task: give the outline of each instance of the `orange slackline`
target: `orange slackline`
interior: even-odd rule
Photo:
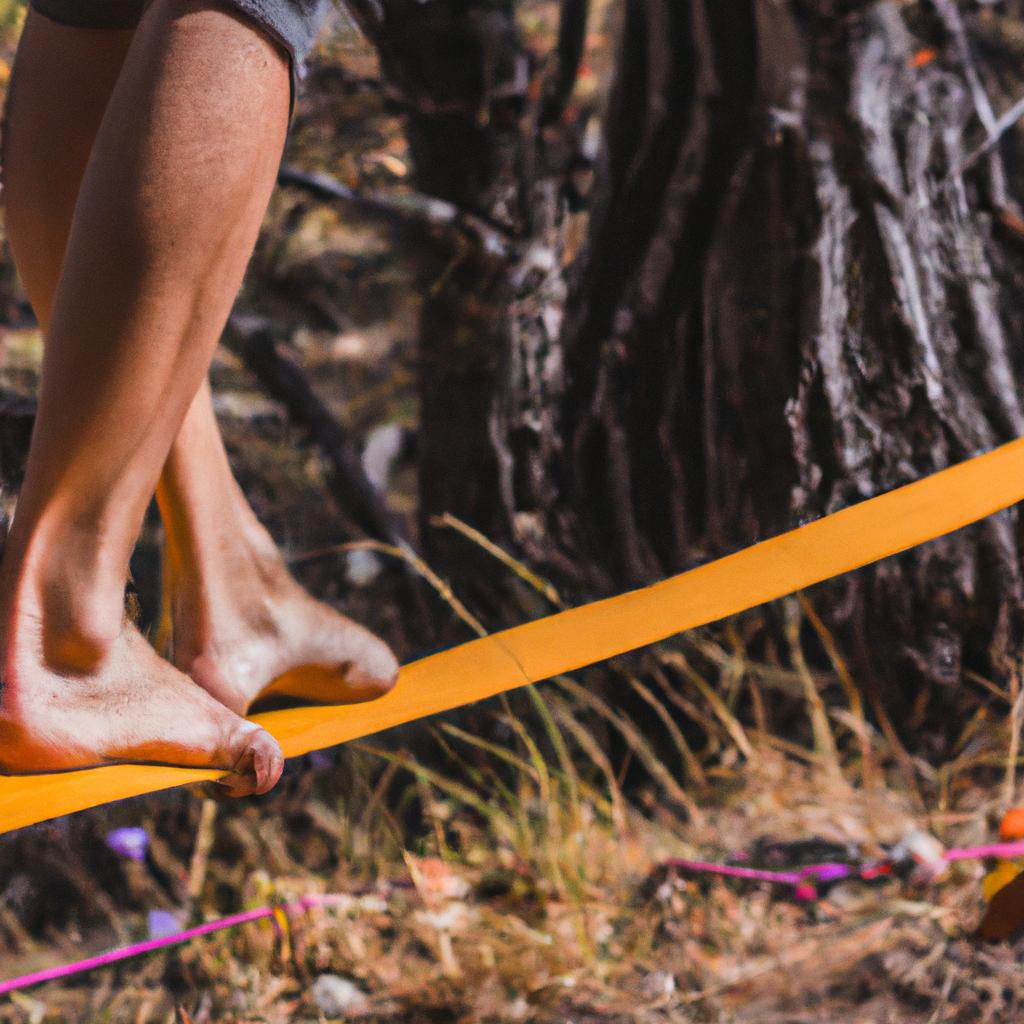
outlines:
[[[378,700],[358,705],[296,708],[253,716],[276,736],[288,758],[335,745],[598,662],[740,612],[941,536],[1024,500],[1024,441],[1024,437],[957,465],[656,584],[515,627],[404,665],[394,690]],[[0,833],[105,803],[222,776],[219,771],[150,766],[120,765],[57,774],[0,778]]]

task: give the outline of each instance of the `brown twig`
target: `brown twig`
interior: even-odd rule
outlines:
[[[198,900],[202,892],[206,879],[210,853],[215,835],[215,826],[218,808],[217,802],[208,798],[203,800],[201,807],[200,820],[197,830],[195,843],[189,867],[187,887],[188,896],[194,902]]]
[[[290,560],[294,563],[320,557],[330,554],[359,550],[367,550],[399,559],[433,588],[444,603],[479,637],[488,636],[488,631],[483,625],[456,596],[449,585],[406,543],[388,544],[373,540],[362,540],[333,545],[304,553]]]
[[[357,192],[331,176],[320,172],[309,172],[290,166],[283,166],[278,173],[278,184],[300,188],[322,200],[340,202],[386,220],[418,224],[429,229],[444,229],[471,240],[488,255],[500,259],[507,259],[511,255],[513,240],[509,234],[481,217],[468,212],[445,200],[418,193],[403,193]]]
[[[285,353],[268,325],[263,321],[253,324],[234,317],[230,325],[239,341],[237,347],[246,366],[259,380],[270,395],[285,405],[293,422],[306,431],[311,440],[320,448],[330,465],[329,485],[344,515],[360,530],[371,536],[397,544],[405,541],[404,533],[379,492],[366,475],[355,441],[314,391],[305,373],[295,360]]]
[[[572,95],[584,53],[589,6],[589,0],[562,0],[558,42],[556,51],[557,67],[552,85],[544,106],[541,118],[541,124],[553,124],[561,118]]]

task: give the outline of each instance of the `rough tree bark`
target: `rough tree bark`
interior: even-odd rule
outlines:
[[[419,188],[493,224],[507,243],[500,246],[464,243],[428,287],[421,313],[419,471],[423,540],[432,557],[450,563],[446,532],[429,529],[430,518],[451,511],[494,538],[526,533],[540,526],[535,511],[557,496],[545,476],[555,454],[549,446],[558,435],[553,423],[560,401],[559,337],[566,293],[562,261],[566,187],[581,163],[579,131],[584,121],[562,119],[583,51],[588,0],[565,0],[557,52],[541,63],[525,50],[516,24],[514,0],[354,0],[348,5],[378,50],[385,79],[407,111],[407,133]],[[467,550],[463,543],[456,548],[465,567]],[[463,572],[466,582],[480,576]]]
[[[1022,434],[1022,220],[1018,211],[1020,134],[997,115],[1022,95],[1020,4],[825,0],[623,0],[624,18],[586,257],[568,276],[559,268],[569,150],[551,146],[529,97],[510,3],[382,0],[370,29],[391,80],[410,103],[409,134],[421,186],[500,224],[520,243],[511,261],[466,254],[427,299],[423,317],[423,513],[454,512],[594,593],[622,588],[686,568],[950,465]],[[1021,652],[1021,517],[1014,510],[823,587],[815,597],[866,681],[903,694],[955,683],[965,662],[984,672],[1007,673]]]
[[[587,266],[571,301],[569,326],[562,339],[570,382],[560,421],[567,442],[560,509],[589,510],[572,531],[586,562],[600,559],[620,587],[718,555],[941,469],[1023,433],[1020,320],[1020,182],[1003,161],[1020,142],[999,141],[994,105],[1010,105],[997,91],[1021,86],[1010,49],[993,45],[998,16],[974,14],[990,43],[984,62],[954,0],[931,3],[730,3],[629,1],[616,97],[607,127],[607,157]],[[829,622],[843,633],[864,681],[909,695],[957,682],[965,660],[984,672],[1010,672],[1020,653],[1022,600],[1019,514],[1016,509],[821,588],[818,596]],[[989,138],[993,144],[979,160],[971,151]]]

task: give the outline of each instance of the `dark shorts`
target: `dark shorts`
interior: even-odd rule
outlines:
[[[268,34],[282,46],[289,57],[292,77],[292,105],[294,105],[298,81],[304,76],[304,62],[331,7],[331,0],[218,0],[223,6],[235,10]],[[106,29],[130,29],[136,27],[147,4],[147,0],[30,0],[30,6],[41,14],[60,24],[83,28]]]

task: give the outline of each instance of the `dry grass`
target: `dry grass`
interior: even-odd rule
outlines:
[[[294,919],[285,934],[262,922],[68,983],[26,992],[0,1010],[0,1021],[175,1021],[247,1022],[320,1021],[312,985],[325,972],[352,980],[367,997],[354,1015],[366,1021],[757,1021],[951,1021],[1010,1021],[1024,993],[1024,976],[1010,946],[984,947],[970,937],[982,908],[978,865],[962,864],[935,887],[844,885],[808,907],[765,885],[680,877],[657,867],[669,856],[718,859],[768,836],[781,840],[816,838],[853,844],[870,857],[915,825],[952,844],[989,838],[1003,795],[978,783],[1008,771],[1009,729],[993,725],[984,757],[957,758],[920,783],[942,810],[920,811],[883,736],[848,705],[852,690],[795,657],[793,670],[748,662],[721,628],[661,646],[616,673],[639,688],[662,733],[597,697],[595,675],[566,678],[490,706],[494,723],[481,733],[469,732],[454,715],[432,725],[432,746],[416,756],[392,742],[367,744],[290,775],[284,793],[268,802],[221,807],[186,801],[184,836],[161,837],[159,801],[143,802],[141,820],[156,837],[155,866],[194,895],[194,919],[323,890],[351,894],[342,910],[319,910]],[[750,728],[731,709],[743,691],[772,675],[806,694],[809,747]],[[5,959],[4,974],[64,960],[116,940],[110,923],[135,936],[141,917],[108,895],[107,926],[76,942],[73,928],[53,948],[2,920],[13,955]],[[128,906],[166,903],[148,867],[126,864]],[[625,795],[611,749],[650,779]],[[703,738],[700,748],[684,741],[684,705]],[[95,901],[96,889],[80,871],[77,902]],[[717,663],[720,677],[702,678],[696,664]],[[865,756],[871,761],[870,787],[863,785]]]

